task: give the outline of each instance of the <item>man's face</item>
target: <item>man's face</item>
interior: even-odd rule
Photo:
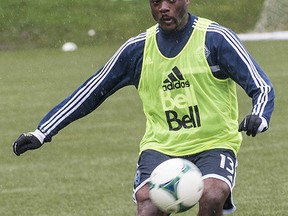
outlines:
[[[190,0],[149,0],[151,9],[152,15],[155,20],[160,26],[163,30],[168,31],[177,31],[183,28],[187,22],[188,20],[188,13],[187,9],[188,5],[190,2]]]

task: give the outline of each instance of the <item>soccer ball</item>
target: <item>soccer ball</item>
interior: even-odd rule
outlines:
[[[149,192],[150,198],[155,205],[164,212],[169,213],[175,213],[182,212],[186,211],[196,205],[201,197],[204,187],[201,173],[197,166],[187,160],[179,158],[174,158],[166,161],[162,163],[155,168],[151,174],[150,181],[150,190]]]

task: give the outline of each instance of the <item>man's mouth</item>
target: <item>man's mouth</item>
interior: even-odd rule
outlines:
[[[172,17],[164,16],[162,17],[160,18],[162,19],[160,19],[162,23],[166,24],[167,25],[171,24],[173,22],[173,18]]]

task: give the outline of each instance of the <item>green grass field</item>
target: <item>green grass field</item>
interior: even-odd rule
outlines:
[[[33,131],[46,112],[69,94],[100,67],[116,50],[118,46],[97,46],[89,48],[82,48],[72,53],[64,53],[56,49],[47,49],[0,52],[0,90],[1,94],[0,107],[1,118],[0,135],[0,216],[112,216],[116,215],[121,216],[134,215],[135,207],[131,197],[135,168],[138,156],[138,144],[144,132],[145,122],[137,92],[133,87],[124,88],[111,97],[97,110],[88,116],[70,125],[53,138],[53,142],[45,144],[41,149],[29,152],[18,157],[12,153],[11,144],[22,132]],[[288,148],[286,140],[287,136],[288,120],[285,113],[287,108],[287,77],[286,70],[288,66],[288,42],[246,42],[246,46],[270,77],[275,87],[276,95],[276,105],[269,131],[255,138],[245,137],[239,155],[239,164],[236,185],[234,189],[234,200],[238,208],[234,216],[240,216],[287,215],[288,204],[286,199],[288,191],[287,156]],[[251,101],[239,89],[240,119],[250,111]],[[196,208],[180,215],[196,215]]]

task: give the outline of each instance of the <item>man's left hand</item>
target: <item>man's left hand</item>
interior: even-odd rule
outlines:
[[[256,134],[266,131],[268,128],[268,124],[265,118],[257,116],[258,115],[247,115],[240,124],[239,127],[238,131],[240,132],[242,131],[246,131],[246,133],[249,137],[251,134],[253,138],[254,136],[255,138]]]

